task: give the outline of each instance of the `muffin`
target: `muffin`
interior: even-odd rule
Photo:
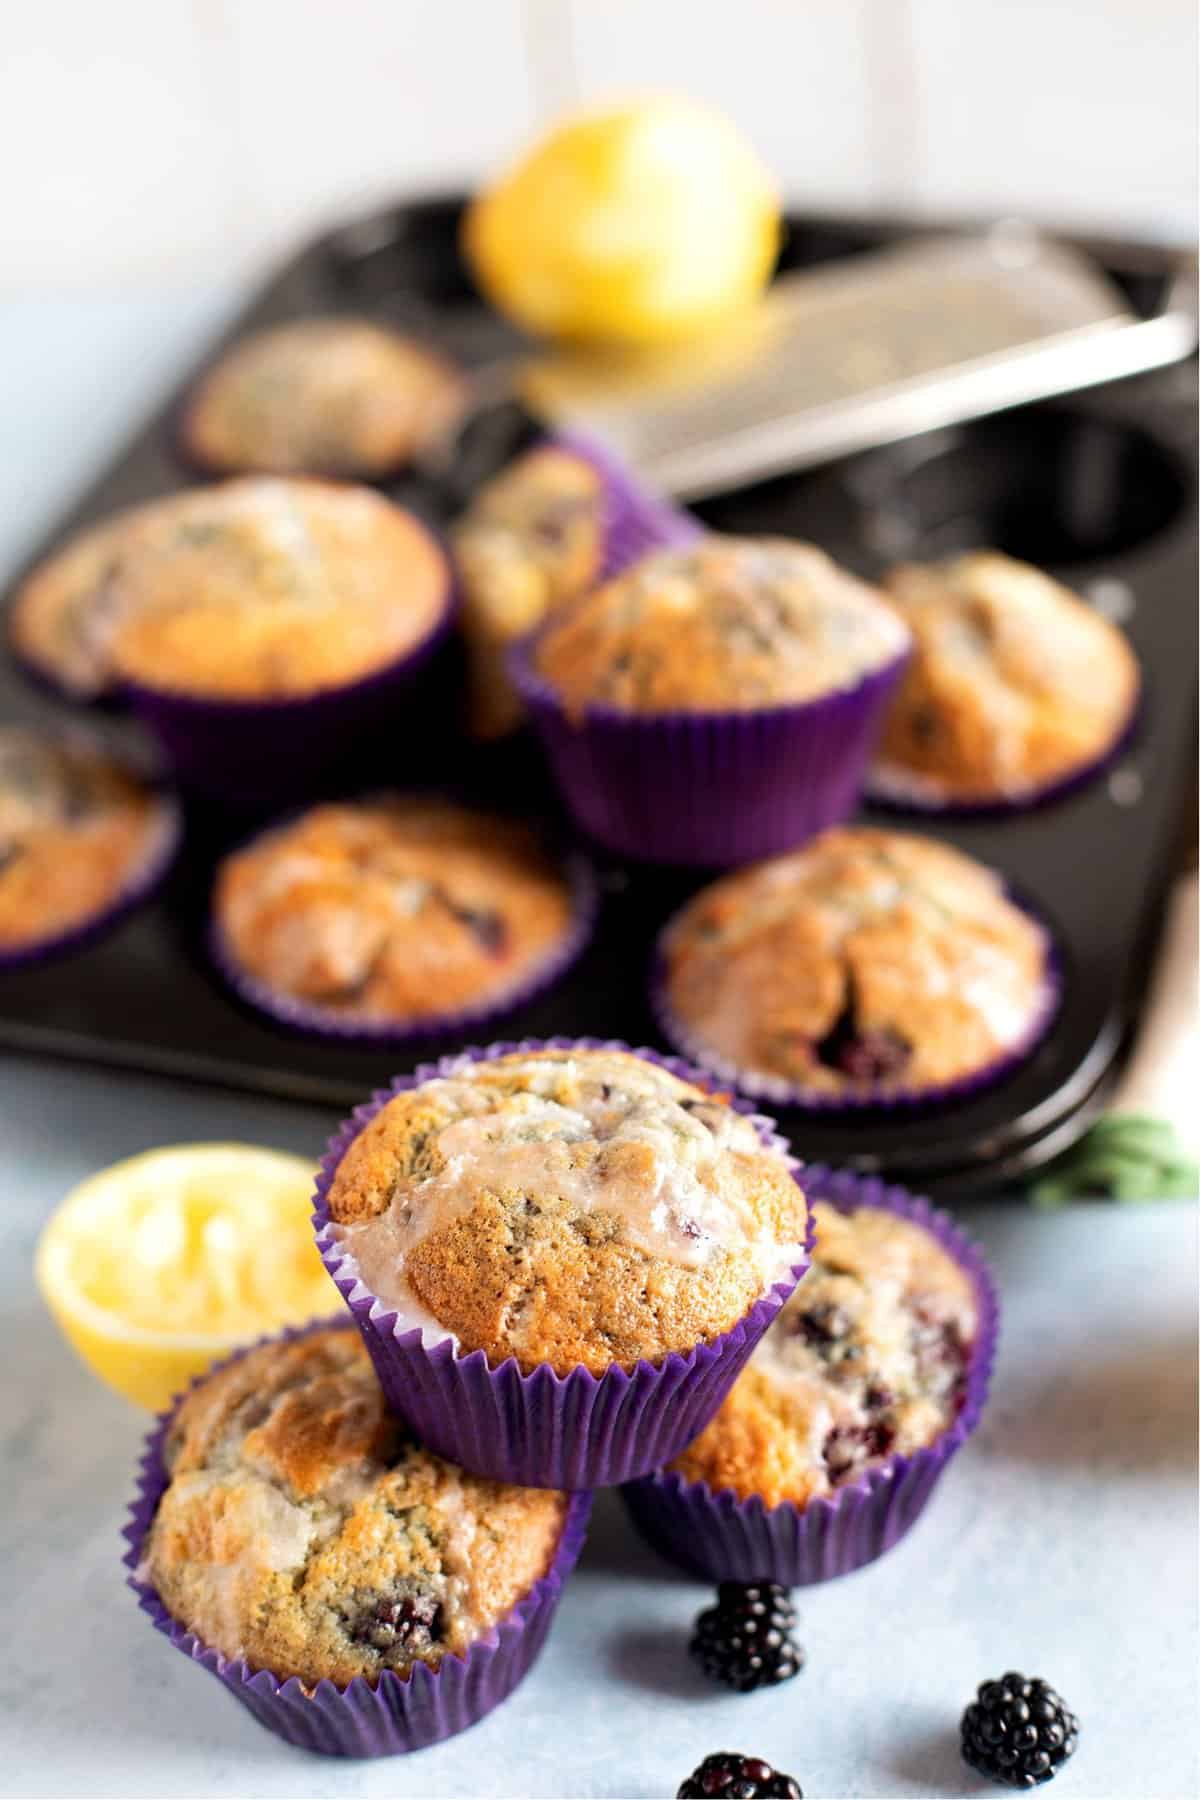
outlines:
[[[521,1468],[536,1485],[596,1485],[599,1458],[651,1468],[654,1444],[664,1430],[686,1442],[688,1414],[708,1416],[803,1263],[807,1211],[781,1142],[715,1094],[656,1061],[611,1045],[510,1046],[449,1059],[406,1080],[359,1112],[331,1146],[319,1188],[318,1231],[326,1262],[368,1336],[386,1388],[434,1446],[487,1474]],[[585,1405],[596,1412],[596,1441],[590,1445],[576,1410],[567,1443],[555,1407]]]
[[[307,318],[263,329],[239,341],[214,364],[189,397],[181,423],[181,446],[189,458],[214,473],[297,473],[374,480],[394,472],[450,429],[466,407],[466,382],[459,371],[429,347],[360,317]]]
[[[986,805],[1025,802],[1086,774],[1117,745],[1133,720],[1141,681],[1135,655],[1123,634],[1071,592],[1036,569],[993,552],[977,552],[940,565],[902,566],[887,577],[886,594],[912,632],[916,649],[883,728],[873,780],[882,795],[915,804]]]
[[[847,1572],[874,1559],[901,1537],[924,1507],[949,1459],[973,1430],[985,1402],[996,1335],[997,1306],[992,1282],[980,1255],[949,1218],[896,1187],[816,1168],[808,1175],[816,1232],[811,1269],[768,1330],[716,1416],[665,1470],[625,1491],[634,1519],[663,1553],[711,1579],[773,1580],[797,1586]]]
[[[586,875],[549,856],[530,826],[436,800],[382,794],[359,802],[318,806],[266,832],[222,861],[213,896],[217,960],[243,996],[286,1022],[344,1033],[400,1034],[478,1018],[521,1000],[561,973],[587,933]]]
[[[605,557],[606,495],[600,471],[581,454],[547,444],[518,458],[483,487],[453,529],[450,541],[460,581],[462,629],[468,653],[470,725],[475,736],[493,739],[515,728],[523,712],[506,672],[506,657],[510,645],[564,603],[579,596],[598,581]]]
[[[269,1728],[308,1748],[355,1757],[413,1750],[466,1727],[513,1691],[541,1648],[561,1587],[582,1543],[588,1499],[507,1486],[469,1476],[425,1449],[388,1409],[366,1350],[353,1328],[320,1325],[259,1344],[201,1380],[152,1436],[130,1527],[128,1564],[143,1607],[178,1647],[216,1673]]]
[[[653,860],[702,864],[737,862],[790,847],[853,810],[883,704],[908,650],[908,631],[879,595],[808,545],[780,540],[747,540],[711,535],[690,546],[658,550],[554,617],[514,663],[520,689],[535,718],[566,799],[581,824],[612,849]]]
[[[1046,931],[1009,897],[1000,876],[968,856],[926,837],[865,827],[841,827],[826,832],[802,850],[737,872],[702,890],[672,919],[659,941],[658,997],[664,1029],[691,1056],[746,1088],[781,1101],[847,1102],[896,1097],[920,1098],[1003,1072],[1013,1057],[1027,1052],[1050,1018],[1056,987]]]
[[[146,898],[165,870],[179,833],[174,805],[136,775],[84,740],[62,739],[20,727],[0,728],[0,964],[73,946],[115,922],[135,903]]]

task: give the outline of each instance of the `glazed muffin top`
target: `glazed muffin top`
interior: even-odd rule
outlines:
[[[1104,753],[1119,737],[1133,714],[1141,684],[1136,658],[1123,633],[1068,590],[1034,568],[992,552],[979,552],[939,565],[898,567],[886,580],[886,594],[913,632],[916,648],[890,710],[879,749],[877,772],[886,787],[939,799],[982,802],[1012,798],[1067,777]]]
[[[545,1362],[562,1374],[581,1364],[595,1372],[688,1351],[729,1329],[802,1255],[806,1216],[803,1196],[781,1154],[765,1147],[753,1124],[717,1097],[633,1054],[616,1050],[546,1049],[472,1062],[393,1097],[352,1142],[335,1173],[327,1197],[336,1232],[372,1293],[407,1319],[498,1364],[511,1355],[526,1372]]]
[[[781,539],[747,540],[712,535],[689,547],[654,551],[551,621],[535,650],[536,669],[573,715],[596,703],[634,713],[715,710],[746,711],[811,700],[853,684],[898,658],[908,646],[908,632],[875,591],[811,546]]]
[[[434,800],[382,795],[360,802],[317,806],[224,859],[218,874],[213,911],[224,950],[235,966],[278,996],[290,996],[338,1020],[414,1022],[502,998],[526,979],[560,946],[572,923],[572,896],[566,876],[526,825]]]
[[[917,835],[862,827],[827,830],[803,849],[731,874],[696,894],[669,925],[662,939],[664,997],[693,1054],[765,1080],[834,1095],[945,1084],[976,1073],[1029,1035],[1049,1003],[1048,944],[1043,930],[1009,898],[994,871],[944,844]]]
[[[96,748],[18,727],[0,729],[0,951],[29,947],[83,924],[117,900],[163,849],[172,828],[172,810],[155,791]]]
[[[446,1654],[462,1654],[508,1612],[549,1570],[566,1517],[566,1497],[554,1491],[518,1488],[468,1475],[417,1444],[387,1408],[366,1350],[354,1327],[340,1325],[291,1342],[277,1341],[255,1348],[203,1382],[182,1401],[163,1447],[169,1479],[143,1546],[138,1578],[153,1584],[174,1619],[224,1655],[312,1685],[325,1678],[342,1686],[358,1675],[373,1683],[386,1668],[406,1678],[419,1661],[436,1666]]]
[[[335,316],[300,320],[261,330],[236,343],[204,376],[189,400],[182,423],[183,448],[207,467],[220,473],[300,473],[370,479],[393,471],[446,431],[464,409],[465,379],[445,358],[420,343],[361,318]]]
[[[108,652],[117,678],[181,693],[230,700],[298,697],[363,678],[410,652],[434,630],[444,612],[448,580],[445,558],[422,524],[372,490],[306,479],[246,478],[182,494],[130,527],[115,580],[119,600]]]
[[[770,1507],[787,1501],[799,1506],[836,1490],[897,1453],[910,1453],[935,1441],[954,1422],[963,1402],[979,1322],[971,1279],[925,1228],[881,1208],[864,1206],[845,1214],[823,1201],[814,1204],[815,1248],[811,1268],[764,1336],[715,1418],[670,1467],[689,1481],[704,1481],[715,1490],[731,1489],[742,1499],[758,1493]]]

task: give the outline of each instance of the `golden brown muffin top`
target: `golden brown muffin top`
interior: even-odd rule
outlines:
[[[299,479],[259,477],[238,480],[184,493],[130,527],[116,578],[120,599],[109,654],[118,677],[169,690],[233,700],[295,697],[357,680],[398,659],[429,635],[444,612],[448,569],[436,542],[418,521],[370,489]]]
[[[835,1095],[942,1084],[981,1070],[1027,1035],[1048,1003],[1047,943],[1042,929],[1009,898],[997,873],[948,846],[918,835],[863,827],[827,830],[803,849],[736,872],[704,889],[682,909],[663,936],[666,999],[697,1053],[745,1073]]]
[[[1067,777],[1102,753],[1121,735],[1136,705],[1141,680],[1135,656],[1123,634],[1070,591],[1033,567],[992,552],[977,552],[940,565],[901,566],[886,579],[886,594],[913,633],[916,647],[889,713],[876,766],[885,784],[935,799],[974,801],[1003,800]]]
[[[560,447],[544,446],[520,456],[482,488],[452,531],[451,542],[461,581],[463,629],[470,660],[472,726],[478,735],[492,738],[516,727],[522,709],[508,679],[504,659],[508,645],[559,607],[586,591],[597,579],[605,554],[606,496],[599,472],[584,458]]]
[[[654,551],[551,621],[536,648],[535,665],[570,713],[578,715],[595,703],[641,713],[681,710],[750,710],[806,701],[853,684],[903,654],[908,633],[876,592],[810,545],[779,539],[748,540],[712,535],[690,547]]]
[[[814,1203],[816,1241],[812,1266],[767,1332],[714,1419],[670,1467],[691,1481],[704,1481],[715,1490],[731,1489],[742,1499],[758,1493],[770,1507],[787,1501],[799,1506],[836,1490],[892,1456],[928,1446],[953,1423],[962,1405],[978,1322],[974,1290],[965,1272],[926,1229],[880,1208],[864,1206],[846,1214],[825,1202]]]
[[[472,1062],[393,1097],[349,1146],[331,1184],[327,1201],[343,1245],[374,1295],[409,1323],[500,1362],[512,1355],[526,1372],[545,1362],[562,1374],[581,1364],[595,1372],[689,1350],[730,1329],[802,1253],[806,1216],[803,1196],[781,1154],[765,1147],[754,1125],[724,1101],[636,1055],[604,1049],[520,1051],[488,1061]]]
[[[224,1655],[312,1685],[325,1678],[342,1686],[358,1675],[373,1683],[388,1667],[404,1678],[419,1661],[436,1666],[447,1653],[462,1654],[510,1610],[549,1570],[567,1514],[564,1494],[519,1488],[470,1476],[417,1444],[388,1409],[358,1331],[345,1326],[258,1347],[203,1382],[184,1399],[166,1437],[165,1459],[170,1478],[144,1543],[139,1577],[153,1584],[174,1619]]]
[[[0,729],[0,950],[14,950],[50,938],[83,923],[115,902],[161,850],[171,829],[171,811],[155,792],[97,749],[18,727]]]
[[[466,395],[464,378],[446,359],[422,344],[360,317],[325,317],[300,320],[260,330],[232,346],[197,385],[182,422],[185,448],[210,468],[223,472],[301,473],[367,479],[392,471],[447,430],[463,411]]]
[[[382,794],[362,802],[318,806],[225,859],[217,875],[214,909],[225,947],[238,967],[278,995],[291,996],[342,1020],[411,1022],[497,999],[521,984],[560,945],[572,921],[572,896],[563,870],[541,847],[529,826],[438,801]]]

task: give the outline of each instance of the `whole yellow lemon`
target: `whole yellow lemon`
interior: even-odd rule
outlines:
[[[777,255],[781,230],[780,202],[774,183],[755,151],[724,116],[685,97],[663,96],[629,102],[567,119],[474,200],[464,220],[464,250],[482,288],[496,307],[533,334],[578,340],[649,343],[690,335],[753,298],[768,281]]]

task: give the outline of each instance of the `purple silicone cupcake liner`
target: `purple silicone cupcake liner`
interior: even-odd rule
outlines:
[[[884,1208],[925,1227],[970,1277],[976,1296],[979,1324],[971,1359],[964,1402],[955,1423],[934,1443],[911,1454],[897,1454],[829,1497],[817,1497],[802,1508],[787,1502],[768,1507],[758,1495],[741,1501],[731,1489],[715,1492],[705,1482],[689,1482],[677,1473],[663,1471],[625,1486],[622,1496],[636,1525],[655,1549],[691,1574],[709,1581],[775,1582],[788,1587],[807,1586],[848,1574],[880,1557],[907,1533],[929,1500],[945,1468],[978,1424],[987,1396],[998,1336],[999,1306],[995,1285],[982,1254],[949,1216],[902,1188],[815,1166],[804,1173],[809,1200],[828,1202],[847,1212],[865,1205]]]
[[[855,811],[884,709],[907,659],[907,653],[849,687],[805,703],[747,712],[674,712],[643,716],[607,706],[589,706],[576,722],[533,666],[537,632],[513,646],[510,674],[541,738],[562,796],[578,824],[607,848],[625,856],[661,863],[716,867],[752,861],[792,848]]]
[[[152,734],[182,787],[202,796],[252,807],[295,796],[349,752],[361,736],[397,719],[406,695],[450,637],[455,608],[448,568],[442,615],[419,643],[389,664],[353,682],[300,697],[259,700],[219,700],[125,681],[119,691]]]
[[[606,508],[603,559],[597,575],[597,585],[608,580],[644,555],[659,548],[687,546],[705,534],[696,519],[645,490],[613,454],[581,434],[566,432],[549,439],[550,443],[589,463],[603,482]]]
[[[409,1024],[344,1018],[329,1010],[277,992],[241,969],[214,916],[209,925],[206,941],[211,960],[224,981],[242,1002],[291,1031],[348,1044],[400,1048],[432,1041],[497,1023],[541,996],[562,979],[590,944],[599,910],[599,887],[590,861],[576,851],[561,859],[571,898],[571,919],[563,938],[533,970],[499,996],[473,1006],[431,1015]],[[256,833],[237,848],[244,849],[260,834]],[[278,822],[265,830],[278,830]]]
[[[570,1501],[560,1541],[549,1570],[517,1605],[462,1655],[446,1656],[437,1668],[418,1662],[407,1681],[388,1669],[374,1686],[360,1677],[343,1687],[324,1679],[311,1689],[294,1677],[281,1681],[268,1670],[251,1668],[243,1659],[227,1659],[173,1619],[153,1586],[138,1575],[142,1546],[167,1481],[161,1449],[178,1401],[156,1423],[145,1444],[135,1496],[123,1534],[129,1546],[122,1560],[140,1607],[174,1647],[217,1677],[263,1726],[301,1748],[328,1755],[361,1758],[400,1754],[422,1749],[469,1728],[508,1697],[525,1677],[543,1646],[564,1585],[583,1546],[592,1496],[576,1495]],[[277,1335],[292,1340],[345,1321],[323,1321]]]
[[[715,1412],[758,1341],[806,1268],[811,1239],[811,1213],[805,1257],[759,1299],[731,1330],[685,1354],[670,1353],[658,1363],[641,1360],[630,1370],[614,1366],[598,1377],[580,1365],[563,1377],[544,1365],[525,1375],[512,1357],[493,1369],[482,1350],[463,1355],[450,1336],[427,1347],[418,1329],[400,1329],[398,1317],[365,1287],[336,1239],[326,1196],[349,1145],[394,1095],[434,1077],[454,1075],[474,1063],[517,1052],[630,1048],[617,1040],[555,1038],[473,1048],[400,1077],[353,1113],[333,1138],[320,1167],[314,1213],[317,1243],[327,1268],[361,1330],[388,1399],[430,1447],[473,1472],[520,1485],[576,1490],[618,1484],[662,1465],[689,1443]],[[633,1053],[713,1093],[718,1090],[710,1077],[677,1059],[640,1048]],[[795,1160],[770,1121],[735,1099],[730,1103],[753,1120],[765,1145],[779,1152],[794,1170]]]
[[[732,1061],[712,1049],[676,1014],[667,997],[665,941],[675,919],[669,920],[658,936],[653,954],[649,990],[651,1009],[664,1038],[682,1055],[753,1100],[789,1109],[822,1114],[934,1109],[968,1100],[1007,1078],[1028,1059],[1048,1034],[1060,1011],[1064,984],[1063,964],[1056,939],[1042,914],[1010,888],[1006,888],[1007,898],[1030,918],[1041,934],[1044,947],[1044,967],[1041,987],[1026,1029],[1016,1041],[983,1068],[949,1082],[917,1088],[876,1087],[849,1094],[811,1089],[765,1073],[739,1069]]]

